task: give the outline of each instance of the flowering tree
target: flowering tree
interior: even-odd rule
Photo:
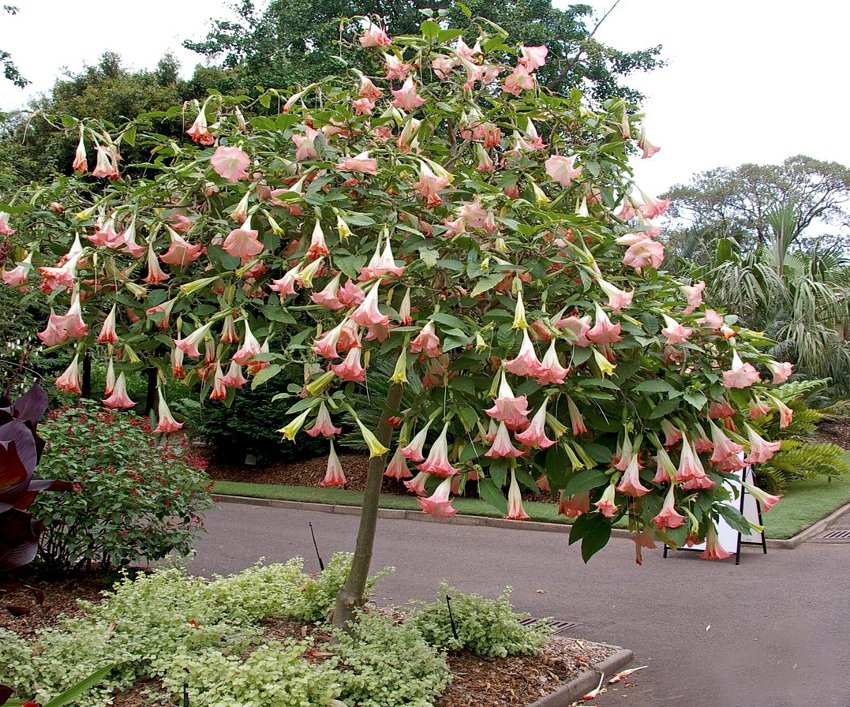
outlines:
[[[380,26],[362,17],[359,46],[344,48],[353,63],[364,50],[382,57],[385,74],[368,77],[355,69],[285,96],[269,90],[257,100],[265,108],[280,100],[278,113],[244,118],[247,99],[214,95],[188,115],[193,121],[183,144],[144,131],[144,117],[118,130],[65,120],[81,136],[74,169],[86,176],[92,143],[97,154],[93,176],[40,189],[6,208],[2,229],[18,238],[20,263],[2,274],[6,284],[22,288],[37,280],[56,308],[40,337],[46,346],[74,345],[78,353],[57,386],[79,391],[79,355],[90,346],[104,345],[109,356],[107,407],[130,408],[124,375],[143,366],[156,366],[161,377],[200,383],[211,399],[229,401],[243,385],[259,386],[290,364],[304,368],[304,386],[280,432],[289,440],[300,432],[329,439],[328,486],[346,483],[333,445],[344,414],[361,434],[372,455],[352,572],[338,599],[335,621],[344,624],[362,598],[373,544],[381,475],[403,479],[427,514],[453,516],[451,494],[473,490],[512,519],[525,519],[520,488],[560,493],[560,512],[575,519],[570,542],[581,540],[585,560],[607,543],[612,524],[626,515],[639,551],[657,538],[673,545],[707,539],[706,557],[722,557],[714,527],[720,516],[745,529],[746,521],[723,503],[732,470],[767,459],[778,448],[738,413],[752,400],[788,415],[760,379],[769,368],[776,383],[791,372],[756,351],[761,338],[701,303],[702,283],[682,283],[660,269],[664,248],[651,221],[668,206],[635,188],[626,160],[636,148],[646,159],[659,150],[646,137],[631,106],[618,99],[592,105],[577,89],[564,96],[540,89],[534,74],[546,61],[546,47],[510,47],[501,29],[483,21],[473,47],[462,40],[470,35],[427,19],[420,35],[389,38]],[[149,146],[152,160],[122,178],[119,151],[127,143]],[[161,393],[156,432],[179,429]],[[372,429],[361,418],[364,405],[381,412]],[[375,399],[370,387],[387,390],[386,399]]]

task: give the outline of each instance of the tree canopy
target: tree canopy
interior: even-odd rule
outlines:
[[[702,241],[711,240],[711,236],[730,235],[736,238],[745,249],[770,242],[776,232],[771,223],[772,216],[787,206],[796,212],[793,227],[786,236],[788,243],[801,247],[810,247],[809,238],[822,236],[824,226],[849,226],[850,218],[847,203],[850,198],[850,169],[836,162],[823,161],[802,155],[787,158],[781,165],[744,164],[734,169],[718,168],[695,174],[689,184],[673,186],[664,196],[671,201],[669,215],[688,223],[701,234]],[[836,240],[847,242],[846,236],[834,237],[819,240],[821,245],[834,245]]]
[[[440,0],[272,0],[265,9],[259,9],[255,0],[242,0],[234,6],[238,20],[214,20],[205,40],[184,42],[184,46],[208,57],[220,58],[225,67],[240,67],[253,82],[264,86],[281,88],[299,84],[305,85],[343,69],[338,50],[340,38],[353,39],[357,28],[340,23],[340,17],[375,14],[383,17],[390,34],[415,33],[424,17],[423,11],[444,11],[444,17],[452,24],[464,22],[470,13],[500,25],[519,43],[548,46],[550,59],[540,70],[540,83],[553,90],[564,92],[575,87],[588,87],[595,98],[624,97],[634,101],[641,98],[640,93],[621,82],[631,74],[661,66],[660,46],[632,52],[623,52],[600,42],[594,37],[593,10],[589,4],[575,4],[563,9],[553,8],[550,0],[508,0],[504,2],[470,0],[465,4]]]

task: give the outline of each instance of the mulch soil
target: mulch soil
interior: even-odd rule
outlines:
[[[822,420],[815,434],[815,440],[818,442],[826,442],[835,444],[846,450],[850,450],[850,418],[839,417]]]
[[[435,702],[435,707],[518,707],[532,703],[541,697],[552,692],[617,651],[616,647],[555,635],[550,638],[541,656],[532,657],[484,658],[465,652],[451,652],[447,658],[454,677],[446,690]],[[98,601],[107,587],[99,577],[80,577],[55,581],[40,581],[32,577],[27,580],[43,594],[41,604],[37,603],[29,590],[19,589],[0,596],[0,625],[27,639],[33,639],[38,629],[56,625],[61,615],[77,615],[81,613],[76,599]],[[324,660],[329,654],[322,648],[331,638],[330,633],[322,627],[286,619],[271,619],[266,622],[265,635],[270,640],[311,637],[315,643],[306,656],[311,661]],[[161,693],[161,686],[156,679],[142,679],[130,690],[116,696],[114,707],[169,707],[169,703],[153,700],[148,693]],[[396,610],[376,609],[380,611],[392,611],[393,616],[400,617]]]

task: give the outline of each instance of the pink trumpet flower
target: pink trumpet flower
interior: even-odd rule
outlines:
[[[114,362],[112,357],[110,357],[105,378],[105,385],[104,394],[108,397],[113,393],[116,381],[116,377],[114,367]]]
[[[418,496],[423,496],[427,493],[426,486],[427,481],[430,479],[430,474],[423,472],[419,472],[416,476],[409,480],[403,482],[406,488]]]
[[[121,243],[120,236],[115,230],[114,225],[114,216],[108,219],[105,223],[97,225],[94,233],[87,237],[94,246],[103,246],[115,249],[119,247]],[[3,220],[0,218],[0,226]],[[2,218],[2,211],[0,215]]]
[[[29,274],[32,269],[32,251],[26,255],[25,259],[16,265],[16,267],[8,271],[2,270],[2,279],[5,284],[11,287],[20,288],[28,281]]]
[[[483,411],[498,422],[504,422],[510,430],[522,429],[527,426],[529,409],[526,395],[515,397],[507,381],[503,370],[497,396],[492,407]]]
[[[763,438],[748,425],[745,425],[750,446],[750,450],[749,454],[744,461],[745,464],[750,465],[769,461],[780,448],[781,442],[769,442]]]
[[[384,47],[388,46],[392,43],[390,38],[384,29],[377,25],[367,20],[367,26],[365,30],[358,39],[362,47],[366,48],[379,47]]]
[[[495,459],[498,458],[514,458],[522,456],[524,452],[514,447],[511,440],[509,432],[504,422],[500,422],[496,436],[491,447],[485,454],[486,457]]]
[[[147,275],[144,281],[148,284],[155,284],[162,283],[171,277],[160,268],[159,262],[153,249],[153,243],[149,241],[147,256]]]
[[[97,343],[102,343],[115,344],[118,339],[116,332],[116,311],[117,305],[114,304],[103,324],[99,334],[96,340]]]
[[[391,91],[394,97],[393,104],[395,107],[409,113],[425,103],[424,99],[418,95],[417,87],[412,78],[408,77],[405,81],[401,89]]]
[[[351,280],[347,280],[345,284],[340,289],[338,295],[339,300],[343,305],[345,307],[352,307],[361,304],[365,298],[365,294],[362,289]]]
[[[92,176],[107,178],[114,181],[120,177],[117,167],[117,154],[114,148],[106,147],[98,145],[96,149],[97,153],[96,164],[95,168],[92,172]]]
[[[181,350],[185,354],[196,359],[200,356],[199,345],[206,337],[212,325],[211,322],[201,326],[186,338],[181,337],[173,340],[175,346]]]
[[[529,90],[534,88],[535,84],[534,78],[528,70],[522,65],[517,65],[510,75],[506,78],[502,86],[502,90],[507,93],[517,96],[524,90]]]
[[[640,472],[639,457],[637,449],[632,454],[627,467],[619,483],[616,488],[617,491],[635,497],[639,497],[649,493],[650,489],[645,487],[641,483],[639,473]]]
[[[73,171],[83,174],[88,171],[88,165],[84,140],[82,132],[75,152],[75,157],[72,166]]]
[[[780,416],[780,429],[784,429],[788,427],[793,420],[794,411],[782,401],[772,395],[768,395],[769,400],[772,402]]]
[[[773,376],[773,384],[780,384],[785,382],[789,378],[793,371],[793,364],[786,362],[771,361],[766,364]]]
[[[410,288],[407,288],[398,311],[399,313],[399,321],[401,325],[406,326],[412,324],[413,320],[411,312]]]
[[[666,528],[674,529],[680,527],[685,520],[685,516],[678,513],[675,509],[675,498],[674,485],[671,484],[666,495],[662,510],[654,517],[651,520],[658,530],[662,530]]]
[[[313,352],[328,359],[339,358],[340,355],[337,350],[343,328],[348,320],[343,320],[334,328],[323,333],[319,339],[315,340],[312,348]]]
[[[401,481],[412,478],[413,476],[408,467],[406,459],[400,446],[391,459],[383,475],[388,478],[392,478]]]
[[[772,495],[761,489],[753,485],[746,482],[742,482],[744,489],[754,497],[760,505],[763,512],[769,511],[782,497],[781,495]]]
[[[615,312],[619,312],[624,307],[628,307],[631,305],[634,293],[627,292],[618,288],[600,277],[596,279],[601,288],[609,298],[608,306]]]
[[[308,258],[312,260],[322,256],[327,256],[330,252],[326,243],[325,235],[322,229],[320,220],[317,218],[311,235],[311,239],[307,254]]]
[[[36,333],[38,337],[45,346],[53,346],[63,343],[71,338],[80,338],[88,332],[88,327],[82,319],[79,293],[75,292],[68,312],[64,315],[57,315],[51,310],[47,326],[45,331]]]
[[[302,263],[299,263],[285,273],[283,277],[273,281],[269,288],[273,291],[279,293],[280,297],[282,298],[295,293],[295,285],[302,267]]]
[[[392,54],[383,54],[384,62],[384,66],[387,72],[385,78],[389,80],[395,79],[404,81],[409,73],[413,68],[413,64],[407,64]]]
[[[534,379],[541,385],[552,384],[562,385],[570,370],[560,365],[556,349],[556,342],[553,338],[542,360]]]
[[[516,477],[515,473],[512,469],[511,476],[511,480],[508,493],[508,512],[505,519],[520,520],[527,520],[530,518],[525,511],[523,506],[521,492]]]
[[[336,169],[343,171],[353,172],[371,175],[377,174],[377,159],[369,157],[369,151],[364,151],[354,157],[346,158],[334,165]]]
[[[426,200],[427,206],[437,206],[442,203],[439,193],[443,189],[447,188],[451,180],[449,176],[437,176],[426,162],[420,162],[420,179],[412,185]]]
[[[699,423],[695,423],[694,429],[695,437],[694,448],[697,453],[707,453],[713,451],[713,443],[706,435],[704,430]]]
[[[665,434],[664,447],[668,448],[678,443],[683,437],[681,430],[668,420],[664,418],[661,422],[661,429]]]
[[[698,307],[702,305],[702,293],[707,283],[701,281],[692,286],[681,286],[681,290],[686,297],[687,301],[687,306],[684,311],[685,315],[694,312]]]
[[[564,515],[569,518],[576,518],[585,513],[589,512],[590,508],[590,504],[589,491],[585,491],[560,500],[558,513]]]
[[[641,195],[645,203],[639,206],[639,210],[642,216],[647,219],[652,219],[664,214],[667,210],[670,203],[670,199],[655,199],[645,193],[641,190]]]
[[[661,329],[662,334],[666,337],[668,345],[673,345],[686,342],[694,330],[683,326],[665,314],[663,316],[666,326]]]
[[[161,391],[158,388],[158,422],[154,432],[161,434],[173,433],[179,430],[183,427],[183,423],[178,423],[174,418]]]
[[[250,163],[250,159],[249,155],[238,147],[232,146],[222,146],[220,145],[211,156],[210,161],[214,171],[220,176],[233,185],[243,179],[247,179],[249,175],[246,170]]]
[[[423,452],[431,422],[430,420],[414,437],[406,446],[401,449],[401,454],[407,459],[414,462],[421,462],[425,459]]]
[[[522,65],[530,72],[542,67],[545,63],[546,57],[549,49],[545,46],[523,46],[521,49],[521,56],[518,61]]]
[[[319,136],[320,132],[309,126],[305,126],[305,135],[293,134],[292,139],[296,146],[295,161],[300,162],[318,157],[318,152],[314,144],[315,138]]]
[[[644,267],[649,266],[656,269],[660,267],[664,260],[664,245],[647,236],[633,241],[629,246],[623,257],[623,264],[633,268],[636,272],[641,273]]]
[[[682,447],[680,455],[680,459],[675,480],[677,483],[684,482],[688,482],[695,479],[700,479],[706,476],[705,472],[699,457],[694,450],[689,440],[683,437]]]
[[[366,377],[366,372],[361,363],[361,354],[362,350],[358,345],[350,349],[342,363],[331,365],[331,369],[341,380],[355,382],[364,382]]]
[[[344,487],[347,482],[341,463],[337,455],[333,442],[331,440],[327,467],[325,476],[319,484],[322,487]]]
[[[434,492],[430,497],[424,498],[420,496],[418,500],[421,510],[424,512],[439,518],[455,516],[457,511],[451,506],[450,496],[452,479],[448,477],[438,485]]]
[[[708,422],[711,434],[713,445],[713,452],[710,461],[716,464],[724,463],[733,458],[737,460],[739,455],[743,450],[743,446],[734,442],[715,424],[709,418]],[[741,466],[744,466],[742,461]]]
[[[232,230],[225,239],[222,247],[229,255],[240,258],[243,265],[259,254],[264,250],[264,246],[258,239],[258,231],[251,228],[251,218],[249,215],[240,227]]]
[[[586,338],[593,343],[600,345],[615,343],[621,340],[621,324],[612,324],[604,310],[597,304],[595,322],[594,326],[586,332]]]
[[[185,240],[175,231],[166,225],[171,241],[166,253],[159,257],[165,263],[176,266],[182,267],[198,259],[201,255],[203,249],[201,245],[194,245]]]
[[[622,446],[620,444],[618,439],[617,447],[612,458],[614,468],[620,471],[625,471],[628,467],[633,455],[632,441],[626,432]]]
[[[358,277],[358,281],[362,282],[390,275],[400,276],[404,272],[405,268],[396,266],[394,257],[391,246],[391,240],[388,234],[383,250],[380,249],[381,243],[380,238],[376,245],[376,249],[369,263],[362,269],[361,273]]]
[[[637,145],[642,151],[641,159],[646,159],[651,157],[661,150],[661,148],[651,143],[646,137],[645,129],[642,125]]]
[[[126,388],[126,380],[124,372],[120,372],[114,386],[112,394],[107,398],[102,401],[105,406],[114,409],[128,409],[133,407],[137,404],[129,398]]]
[[[565,187],[571,186],[574,179],[581,175],[582,167],[575,168],[576,155],[569,157],[557,155],[553,155],[548,158],[545,163],[546,173],[555,181]]]
[[[318,413],[313,425],[305,433],[312,437],[316,437],[320,435],[327,438],[341,433],[341,428],[334,426],[328,410],[324,402],[321,402]]]
[[[249,381],[242,375],[242,367],[234,361],[231,361],[227,374],[224,375],[221,382],[225,387],[241,389],[241,387]]]
[[[759,381],[759,376],[758,372],[751,364],[742,362],[736,350],[734,349],[731,370],[723,372],[723,386],[727,388],[746,388]]]
[[[55,383],[56,387],[65,392],[70,393],[81,394],[82,375],[79,363],[79,353],[75,355],[71,362],[64,372],[56,379]]]
[[[341,273],[338,273],[321,291],[310,295],[311,301],[324,307],[335,311],[341,309],[345,306],[340,300],[338,295]]]
[[[703,325],[713,330],[719,330],[724,324],[724,320],[722,316],[713,309],[706,309],[703,317],[698,320],[698,323]]]
[[[184,351],[176,346],[171,349],[171,354],[170,358],[172,374],[174,378],[181,379],[185,377],[185,372],[183,363],[184,357]]]
[[[361,77],[358,95],[361,98],[365,98],[375,102],[384,92],[374,84],[369,78],[363,75]]]
[[[577,437],[588,433],[583,417],[571,397],[567,396],[568,410],[571,423],[571,429],[573,436]]]
[[[144,247],[137,243],[135,237],[135,220],[134,218],[120,236],[120,241],[127,253],[134,258],[139,258],[145,251]]]
[[[202,107],[192,125],[185,133],[196,143],[207,147],[215,143],[215,136],[209,132],[205,109]]]
[[[439,338],[435,331],[434,322],[429,320],[418,334],[410,343],[410,351],[413,353],[423,353],[428,357],[433,358],[441,355],[440,345],[441,343]]]
[[[569,317],[562,318],[554,324],[555,328],[568,331],[575,339],[571,343],[579,347],[586,347],[591,345],[586,336],[590,329],[590,317],[567,316]]]
[[[224,376],[220,361],[215,359],[213,386],[209,399],[214,400],[224,400],[227,396],[227,388],[224,383]]]
[[[260,353],[260,344],[254,336],[246,318],[245,323],[245,332],[243,344],[233,355],[230,359],[240,365],[247,365],[253,357]]]
[[[656,450],[656,473],[652,480],[653,483],[670,483],[675,480],[676,472],[676,468],[665,449],[661,447]]]
[[[615,499],[615,487],[613,483],[607,486],[600,500],[593,504],[604,517],[609,518],[613,518],[616,514],[618,510],[618,506],[614,503]]]
[[[448,459],[448,448],[447,439],[448,423],[446,423],[440,435],[432,446],[425,461],[419,464],[417,468],[426,473],[442,477],[447,477],[458,473],[459,470],[451,465]]]
[[[240,341],[240,338],[236,330],[235,322],[232,314],[228,314],[223,321],[222,332],[220,339],[221,343],[236,343]],[[151,309],[146,312],[151,315]]]
[[[555,444],[554,440],[549,439],[546,435],[545,425],[546,421],[546,411],[548,399],[546,397],[538,410],[532,418],[529,427],[524,431],[515,435],[515,439],[519,442],[529,447],[545,449]],[[500,432],[501,426],[505,423],[500,423]]]
[[[351,320],[363,326],[373,326],[377,325],[384,326],[390,323],[389,317],[380,313],[378,306],[378,289],[379,283],[375,283],[368,292],[362,303],[350,315]]]
[[[528,376],[535,377],[541,369],[541,363],[537,355],[527,329],[523,329],[521,347],[516,357],[505,362],[505,368],[510,372],[518,376]]]
[[[716,530],[713,524],[709,524],[706,536],[706,546],[704,551],[699,554],[700,559],[711,560],[723,560],[731,557],[734,553],[726,550],[720,545]]]

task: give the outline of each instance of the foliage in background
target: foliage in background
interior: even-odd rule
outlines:
[[[295,369],[289,369],[268,383],[254,390],[246,389],[227,406],[218,401],[205,401],[201,404],[184,400],[180,408],[186,413],[189,426],[195,436],[210,445],[216,459],[228,463],[243,463],[247,454],[253,454],[260,465],[281,461],[292,461],[316,456],[326,451],[326,446],[322,441],[306,438],[295,444],[282,438],[278,430],[288,419],[286,414],[293,400],[273,399],[280,394],[290,393],[293,398],[303,386],[303,373]]]
[[[41,536],[39,562],[50,572],[65,572],[97,565],[103,571],[137,562],[158,560],[173,552],[186,556],[202,526],[201,514],[212,506],[208,477],[181,441],[161,443],[151,434],[146,420],[131,413],[118,413],[99,407],[96,403],[82,401],[79,406],[62,409],[52,414],[40,428],[48,445],[38,473],[81,482],[82,491],[59,502],[56,498],[41,497],[35,508],[46,520],[48,528]]]
[[[441,582],[437,600],[433,602],[414,602],[415,609],[409,620],[422,635],[429,644],[444,650],[466,650],[477,655],[488,657],[527,656],[538,655],[552,631],[546,621],[539,621],[527,627],[518,623],[530,615],[515,613],[510,602],[511,589],[507,587],[498,599],[488,599],[476,594],[464,594]],[[451,617],[448,609],[447,596],[451,602]],[[452,617],[455,625],[453,630]]]
[[[825,417],[823,412],[809,405],[820,397],[828,384],[828,380],[805,380],[786,383],[776,389],[775,396],[793,411],[793,419],[783,428],[780,414],[773,409],[767,412],[768,418],[764,425],[771,437],[782,441],[781,450],[768,461],[755,467],[756,477],[771,492],[782,491],[788,483],[796,480],[823,477],[831,478],[850,473],[845,450],[836,444],[810,441],[818,424]]]
[[[363,15],[381,15],[390,34],[416,34],[424,17],[422,10],[433,12],[442,11],[449,25],[458,26],[466,21],[462,4],[449,0],[416,0],[404,3],[386,3],[379,0],[273,0],[262,5],[254,0],[242,0],[234,5],[237,20],[221,19],[213,20],[211,29],[202,41],[184,41],[184,46],[210,58],[219,59],[224,67],[241,71],[249,85],[284,88],[297,84],[306,85],[340,71],[347,64],[338,47],[342,37],[349,42],[356,40],[357,29],[339,19]],[[652,70],[662,65],[659,46],[637,51],[623,52],[600,42],[594,37],[593,8],[586,4],[572,4],[562,9],[553,7],[551,0],[514,0],[510,2],[491,2],[487,0],[470,0],[464,5],[472,15],[484,18],[504,28],[515,41],[528,45],[546,45],[550,52],[549,62],[540,70],[540,83],[563,94],[574,88],[587,88],[597,100],[620,97],[639,102],[641,93],[621,83],[633,73]],[[477,36],[471,31],[466,38],[473,44]]]

